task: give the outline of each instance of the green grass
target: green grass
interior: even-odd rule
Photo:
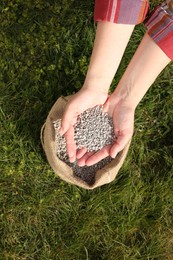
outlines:
[[[173,119],[173,82],[172,63],[167,67],[158,78],[137,108],[135,122],[135,132],[128,156],[116,180],[112,183],[92,191],[87,191],[68,184],[56,177],[47,162],[40,143],[39,137],[40,129],[45,120],[52,105],[59,96],[71,94],[77,91],[81,86],[85,76],[93,43],[95,28],[93,21],[93,2],[80,0],[80,2],[63,0],[59,1],[49,0],[23,1],[2,1],[0,8],[0,67],[1,71],[0,80],[0,190],[0,259],[15,260],[33,259],[88,260],[133,260],[137,259],[146,260],[173,260],[173,143],[172,139]],[[111,88],[114,89],[145,31],[144,26],[140,25],[136,27]]]

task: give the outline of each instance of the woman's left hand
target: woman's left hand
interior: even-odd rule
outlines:
[[[122,150],[123,150],[132,137],[134,128],[134,114],[135,110],[129,105],[125,102],[117,99],[114,93],[113,94],[109,96],[109,97],[104,105],[103,111],[106,112],[113,118],[114,130],[116,138],[114,143],[110,145],[104,147],[100,150],[94,153],[95,152],[88,152],[87,154],[85,150],[84,150],[77,153],[78,165],[81,166],[87,165],[88,166],[92,165],[98,162],[108,156],[115,158],[118,153]]]

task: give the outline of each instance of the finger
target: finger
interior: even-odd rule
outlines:
[[[109,156],[109,152],[110,152],[111,145],[108,145],[106,146],[99,151],[95,153],[89,157],[88,158],[86,161],[86,165],[89,166],[93,165],[93,164],[97,163],[108,156]]]
[[[122,135],[118,136],[118,137],[114,145],[113,144],[110,150],[110,156],[113,158],[115,158],[118,153],[122,150],[124,149],[124,148],[127,144],[130,139],[130,136],[128,135]]]
[[[77,166],[83,167],[81,166],[85,166],[86,162],[86,161],[90,156],[94,154],[94,152],[89,152],[85,154],[82,158],[78,160],[77,164],[79,165]]]
[[[60,135],[64,135],[73,124],[74,123],[73,120],[74,116],[73,118],[73,113],[72,113],[70,108],[68,107],[66,108],[61,121],[61,126],[59,130]]]
[[[76,156],[77,159],[79,159],[83,157],[87,151],[87,148],[83,148],[79,150],[78,149]]]
[[[73,124],[70,124],[70,123],[67,118],[67,121],[66,119],[62,119],[61,121],[61,125],[59,131],[59,133],[61,136],[65,134],[71,126]]]
[[[67,152],[69,157],[69,161],[72,162],[74,162],[76,159],[76,144],[74,138],[74,129],[72,125],[65,134],[64,136],[66,140],[66,144]]]

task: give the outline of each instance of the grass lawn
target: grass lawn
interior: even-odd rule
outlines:
[[[41,127],[44,122],[51,107],[59,96],[71,94],[79,90],[84,80],[92,48],[96,26],[93,21],[93,1],[62,0],[8,1],[3,0],[0,7],[0,114],[0,260],[28,260],[32,259],[51,260],[137,260],[173,260],[173,254],[173,108],[173,67],[172,63],[164,70],[142,100],[136,111],[134,136],[128,156],[115,181],[108,185],[89,191],[68,184],[57,178],[48,164],[41,146],[39,136]],[[145,31],[144,25],[138,25],[134,32],[111,88],[114,89]]]

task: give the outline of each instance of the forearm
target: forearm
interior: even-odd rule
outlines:
[[[148,0],[128,0],[130,1],[122,0],[116,0],[118,1],[110,0],[95,0],[94,19],[98,24],[94,46],[89,67],[84,86],[93,88],[94,87],[106,91],[108,90],[110,85],[119,65],[126,47],[131,35],[135,25],[141,23],[144,19],[146,15],[148,8]]]
[[[147,33],[146,33],[137,50],[126,70],[117,87],[113,94],[117,98],[131,107],[135,109],[138,104],[161,71],[167,66],[170,61],[170,59],[163,51],[150,37]]]
[[[134,28],[134,25],[126,25],[118,24],[107,22],[99,22],[97,28],[94,46],[88,70],[84,84],[84,87],[91,87],[98,88],[104,91],[108,91],[110,85],[119,65],[126,47]]]

